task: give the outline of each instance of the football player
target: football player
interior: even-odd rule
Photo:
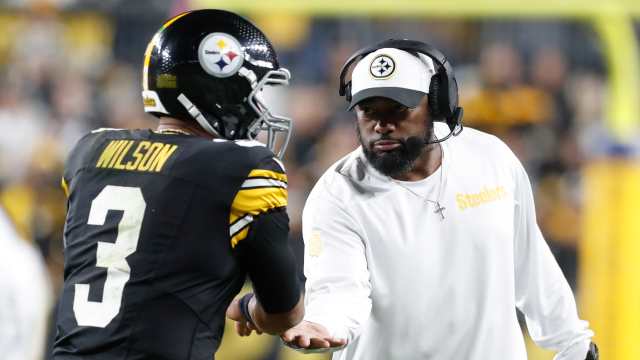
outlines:
[[[88,359],[211,359],[222,338],[226,310],[248,330],[278,334],[300,322],[304,312],[302,290],[295,269],[295,260],[288,244],[287,177],[280,159],[290,135],[290,119],[273,115],[259,98],[264,86],[288,84],[289,72],[280,67],[273,47],[261,31],[242,17],[222,10],[202,10],[183,13],[167,21],[151,40],[144,55],[142,93],[145,111],[159,118],[158,130],[133,130],[99,129],[83,137],[71,151],[61,183],[68,197],[65,231],[65,280],[59,310],[53,360]],[[249,275],[255,291],[231,303]],[[254,140],[260,131],[266,131],[267,147]]]

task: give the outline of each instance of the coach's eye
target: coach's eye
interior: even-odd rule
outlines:
[[[366,115],[368,115],[372,114],[373,110],[372,107],[364,105],[365,106],[359,106],[360,111]]]
[[[398,104],[394,106],[394,111],[397,113],[403,113],[409,110],[409,108],[404,105],[400,104]]]

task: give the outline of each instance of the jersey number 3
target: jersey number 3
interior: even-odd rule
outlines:
[[[78,325],[105,328],[116,316],[120,310],[124,288],[130,277],[131,270],[126,257],[136,252],[146,205],[140,188],[107,185],[92,202],[88,219],[88,224],[102,226],[105,222],[107,214],[110,210],[119,210],[124,212],[119,223],[115,243],[97,241],[96,266],[107,269],[107,276],[104,285],[102,301],[88,301],[90,284],[75,284],[75,291],[73,309]]]

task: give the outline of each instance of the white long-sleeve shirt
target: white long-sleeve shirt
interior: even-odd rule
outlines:
[[[44,357],[47,323],[51,302],[51,290],[47,271],[42,258],[37,250],[20,238],[12,226],[2,208],[0,208],[0,357],[4,360],[39,360]]]
[[[525,314],[530,335],[538,345],[558,352],[555,360],[584,360],[593,333],[587,323],[578,318],[573,294],[538,228],[530,183],[523,167],[506,145],[495,137],[466,127],[461,134],[442,143],[443,164],[435,173],[420,182],[401,182],[382,175],[370,166],[359,148],[332,166],[318,181],[307,200],[303,214],[303,229],[305,242],[306,320],[323,325],[335,336],[349,339],[346,349],[334,353],[333,360],[437,359],[441,360],[526,359],[526,350],[516,314],[516,307]],[[443,220],[438,212],[435,201],[445,207]],[[442,136],[444,129],[437,123],[435,132]]]

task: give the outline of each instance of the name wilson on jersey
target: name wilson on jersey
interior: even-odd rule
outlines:
[[[104,168],[133,171],[160,172],[168,160],[178,147],[178,145],[159,142],[128,140],[111,140],[102,152],[96,164],[96,168]]]

